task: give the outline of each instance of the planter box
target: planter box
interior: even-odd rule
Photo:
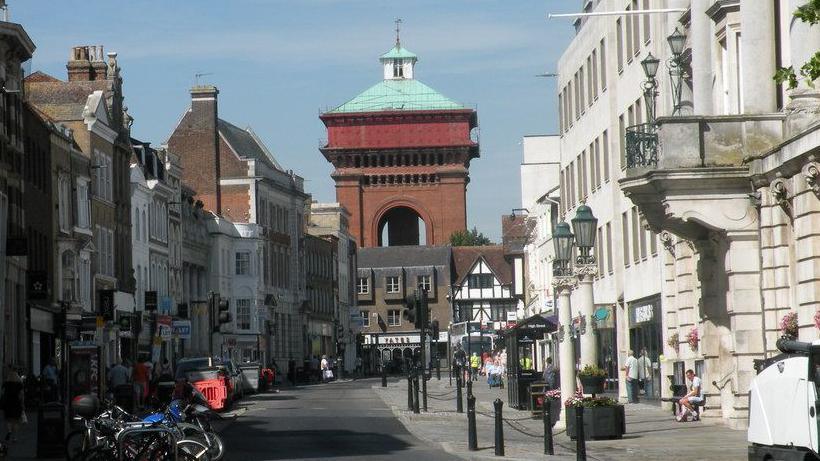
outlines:
[[[606,439],[621,438],[625,431],[625,414],[623,405],[618,405],[609,407],[596,407],[584,408],[583,416],[584,424],[584,438],[588,440],[591,439]],[[565,407],[567,418],[566,422],[567,428],[567,433],[571,439],[575,440],[576,436],[576,407]]]
[[[584,394],[598,394],[603,393],[606,377],[583,376],[579,376],[579,379],[583,387]]]

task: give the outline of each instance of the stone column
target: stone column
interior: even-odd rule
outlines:
[[[588,365],[598,366],[598,356],[596,332],[592,326],[594,321],[594,309],[593,278],[597,271],[597,267],[594,265],[575,266],[575,269],[579,283],[577,298],[579,305],[579,313],[585,321],[585,331],[581,332],[580,343],[580,353],[581,367]]]
[[[691,34],[693,94],[694,113],[698,115],[713,115],[713,96],[712,91],[713,79],[711,51],[713,38],[711,32],[712,20],[706,15],[705,11],[713,2],[709,0],[693,0],[691,8]]]
[[[561,400],[564,401],[575,393],[576,387],[575,360],[575,355],[571,332],[572,321],[570,303],[570,292],[575,282],[572,277],[559,277],[557,276],[553,278],[553,285],[557,294],[558,292],[559,322],[558,338],[559,342],[559,360],[560,380]],[[562,411],[558,425],[563,428],[566,424],[566,412]]]
[[[775,65],[774,0],[741,0],[740,4],[741,20],[741,72],[743,107],[743,113],[750,114],[771,113],[776,110],[776,87],[773,78],[776,69]]]
[[[797,88],[789,92],[790,101],[786,107],[787,119],[787,135],[793,135],[801,132],[816,121],[820,112],[820,92],[816,86],[817,80],[813,81],[816,87],[812,88],[807,80],[801,79]],[[800,67],[811,59],[814,54],[820,50],[820,25],[813,26],[798,19],[792,19],[789,32],[790,40],[790,50],[793,69],[798,73]],[[808,0],[791,0],[791,13],[799,7],[809,2]]]

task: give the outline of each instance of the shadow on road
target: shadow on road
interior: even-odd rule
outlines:
[[[364,431],[360,432],[334,429],[328,430],[280,430],[272,429],[265,420],[250,419],[236,423],[228,429],[232,440],[224,459],[228,461],[260,461],[267,460],[329,458],[348,456],[362,457],[393,454],[411,448],[408,443],[391,435]]]

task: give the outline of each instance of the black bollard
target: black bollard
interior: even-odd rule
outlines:
[[[423,407],[423,411],[426,412],[428,411],[427,386],[427,379],[426,375],[422,372],[422,387]]]
[[[418,375],[414,375],[413,380],[413,412],[417,414],[421,413],[420,412],[419,403],[419,380]]]
[[[468,394],[467,401],[468,434],[468,449],[471,451],[477,451],[478,449],[476,429],[475,397]]]
[[[384,367],[382,367],[381,372],[381,387],[387,387],[387,378],[386,371]]]
[[[472,390],[472,380],[468,379],[467,383],[466,384],[466,389],[468,398],[473,395]]]
[[[441,379],[440,360],[437,355],[436,360],[436,368],[437,380],[440,381]]]
[[[464,413],[463,402],[463,398],[461,378],[458,374],[456,377],[457,393],[456,397],[457,403],[457,413]]]
[[[580,406],[575,407],[576,415],[576,440],[577,444],[576,449],[576,457],[577,461],[586,461],[586,457],[585,438],[584,429],[583,408],[584,407]]]
[[[544,429],[544,455],[554,455],[553,437],[552,428],[552,420],[550,399],[544,397],[543,402],[543,411],[542,413]]]
[[[407,378],[407,382],[408,386],[407,385],[408,403],[408,411],[412,411],[413,409],[413,386],[412,377],[408,374]]]
[[[493,402],[495,413],[495,456],[504,456],[504,446],[503,423],[503,417],[502,415],[503,401],[498,398]]]

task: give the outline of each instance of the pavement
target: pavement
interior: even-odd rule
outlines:
[[[407,379],[391,381],[386,389],[377,384],[373,389],[401,422],[416,437],[453,455],[469,460],[498,459],[494,454],[494,411],[492,403],[497,397],[503,401],[505,459],[537,460],[542,459],[576,459],[575,448],[577,444],[562,431],[555,430],[554,440],[555,456],[544,455],[543,424],[541,418],[533,419],[529,411],[520,411],[507,407],[507,389],[489,388],[484,381],[474,382],[473,393],[476,399],[478,451],[472,452],[467,449],[467,414],[456,413],[455,384],[451,387],[447,378],[438,381],[434,379],[428,382],[428,413],[415,414],[407,410]],[[696,422],[678,423],[673,418],[668,404],[662,406],[641,403],[626,405],[626,433],[621,440],[586,441],[587,459],[600,460],[643,460],[686,461],[719,459],[723,461],[747,459],[746,431],[736,431],[708,419]],[[466,390],[464,394],[466,409]]]

